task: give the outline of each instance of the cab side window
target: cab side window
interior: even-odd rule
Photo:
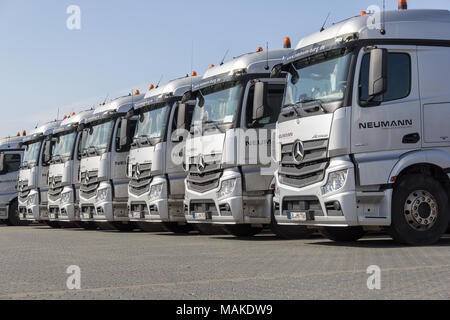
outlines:
[[[374,102],[385,102],[397,100],[405,98],[410,95],[411,87],[411,59],[409,54],[405,53],[388,53],[387,74],[387,89],[386,93],[373,99]],[[368,95],[368,87],[370,63],[370,54],[366,53],[362,59],[359,86],[360,93],[359,94],[359,100],[362,102],[367,102],[369,98]]]
[[[19,154],[5,154],[5,170],[4,174],[6,174],[18,171],[20,167],[21,159],[21,155]]]
[[[285,86],[280,84],[269,84],[267,91],[267,104],[265,107],[265,113],[263,117],[255,122],[252,121],[253,104],[254,94],[254,85],[250,88],[247,100],[246,113],[246,120],[248,128],[258,128],[263,127],[268,124],[273,124],[278,120],[279,114],[281,110],[283,100],[284,90]]]

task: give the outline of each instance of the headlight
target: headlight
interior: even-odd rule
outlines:
[[[31,194],[33,195],[29,195],[27,201],[27,205],[30,206],[34,205],[36,203],[37,195],[38,194]]]
[[[108,195],[108,189],[106,188],[102,189],[99,189],[97,193],[96,200],[97,202],[101,202],[106,200]]]
[[[326,184],[321,188],[322,194],[323,195],[340,190],[344,185],[346,181],[348,174],[348,169],[344,169],[346,170],[335,171],[337,172],[331,172],[328,176],[328,180]]]
[[[162,196],[163,188],[163,184],[159,184],[151,186],[150,190],[149,199],[150,201],[155,200],[161,197]]]
[[[71,196],[71,192],[69,191],[70,192],[62,193],[61,198],[61,203],[64,204],[69,203],[70,201]]]
[[[221,188],[219,192],[218,193],[218,198],[222,198],[229,195],[234,191],[236,184],[236,179],[229,179],[231,180],[226,180],[222,182]]]

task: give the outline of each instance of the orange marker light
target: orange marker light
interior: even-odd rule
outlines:
[[[22,136],[26,136],[27,135],[27,131],[25,129],[24,131],[23,129]]]
[[[64,120],[68,118],[67,114],[66,116],[65,114],[63,118]]]
[[[20,136],[20,132],[19,133],[18,131],[17,136]]]
[[[135,90],[135,95],[139,95],[140,93],[140,91],[139,90]]]
[[[363,16],[367,15],[367,12],[365,11],[361,11],[360,15]]]
[[[257,52],[263,52],[263,48],[262,47],[258,47]]]
[[[213,64],[211,64],[209,68],[214,68],[216,66]]]
[[[403,10],[407,10],[408,6],[407,4],[407,0],[399,0],[398,5],[398,10],[402,11]]]
[[[197,76],[197,72],[196,71],[192,71],[191,76],[193,77]]]
[[[156,87],[152,84],[150,84],[149,89],[150,90],[154,89]]]
[[[71,116],[75,116],[77,114],[74,112],[72,112]]]
[[[287,36],[284,40],[284,48],[291,48],[291,39],[288,37]]]

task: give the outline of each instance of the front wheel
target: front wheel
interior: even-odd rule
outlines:
[[[448,228],[450,219],[449,204],[449,200],[445,191],[439,182],[431,177],[419,174],[412,174],[406,176],[400,180],[393,193],[392,214],[392,221],[389,232],[395,241],[402,244],[411,245],[430,245],[436,243]]]
[[[252,227],[251,225],[247,224],[243,224],[241,225],[229,225],[225,226],[225,228],[228,233],[237,237],[251,237],[261,233],[264,228],[262,227]]]
[[[326,227],[322,229],[321,228],[320,233],[326,238],[338,242],[354,242],[358,240],[364,236],[365,232],[362,227]]]
[[[52,228],[55,229],[60,229],[61,227],[61,226],[58,222],[52,221],[47,221],[46,224]]]
[[[9,226],[25,226],[29,225],[29,222],[20,220],[18,208],[18,204],[17,200],[15,200],[11,202],[11,204],[8,209],[8,219],[4,222]]]
[[[186,234],[194,230],[193,226],[189,224],[180,225],[180,224],[172,222],[167,222],[163,223],[164,227],[170,232],[177,234]]]

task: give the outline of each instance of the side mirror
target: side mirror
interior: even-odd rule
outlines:
[[[192,95],[192,91],[189,91],[185,93],[182,98],[181,101],[182,104],[186,103],[187,101],[194,100],[193,93]]]
[[[372,101],[376,96],[383,94],[387,91],[387,65],[388,53],[386,49],[377,49],[379,48],[371,50],[370,55],[370,64],[368,86],[368,95]]]
[[[254,92],[253,111],[252,116],[252,120],[255,121],[260,119],[263,118],[266,104],[267,97],[266,92],[267,88],[267,84],[264,82],[257,82],[255,85]]]
[[[123,149],[128,143],[128,134],[127,136],[128,130],[128,120],[129,119],[125,118],[121,120],[121,124],[120,137],[119,143],[120,149]]]
[[[0,153],[0,174],[3,174],[5,170],[5,155],[4,153]]]
[[[47,140],[45,144],[44,153],[43,161],[45,165],[49,163],[51,159],[51,147],[52,145],[51,140]]]
[[[178,109],[177,124],[177,129],[185,129],[186,123],[186,104],[183,103],[178,105]]]
[[[132,118],[135,114],[135,110],[134,109],[130,109],[132,110],[128,111],[125,117],[128,119]]]
[[[85,129],[85,125],[83,124],[79,124],[77,128],[77,131],[81,132],[82,131]]]

